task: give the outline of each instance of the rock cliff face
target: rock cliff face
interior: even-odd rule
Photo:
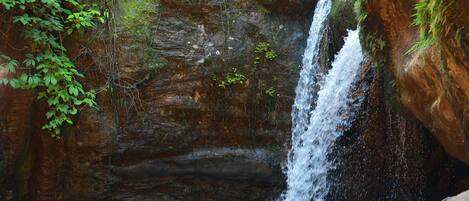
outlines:
[[[419,38],[419,30],[411,25],[416,1],[365,1],[364,8],[367,15],[363,25],[365,32],[364,37],[365,43],[369,41],[380,41],[381,48],[370,49],[374,63],[381,69],[382,89],[386,102],[398,116],[403,116],[406,121],[414,125],[422,124],[425,128],[412,135],[405,137],[408,131],[400,131],[401,141],[410,142],[415,146],[425,145],[419,148],[412,147],[414,155],[425,154],[418,157],[418,160],[413,159],[412,163],[417,164],[424,162],[424,168],[418,166],[409,172],[433,170],[441,172],[428,174],[423,172],[418,177],[423,178],[428,175],[427,179],[436,179],[431,174],[447,174],[444,169],[453,167],[452,180],[447,187],[443,185],[449,181],[440,181],[430,188],[446,188],[456,184],[448,193],[452,194],[463,191],[468,189],[467,180],[468,171],[467,160],[468,149],[467,144],[467,120],[466,116],[467,96],[466,78],[462,78],[468,73],[468,37],[466,28],[468,21],[467,16],[460,15],[460,9],[467,9],[467,3],[457,0],[448,5],[448,9],[444,12],[445,18],[442,35],[431,47],[423,49],[413,54],[405,54]],[[442,154],[438,147],[429,142],[420,143],[415,140],[420,138],[419,142],[428,137],[423,137],[422,132],[433,134],[446,151],[452,156],[466,164],[434,156]],[[436,189],[431,190],[426,192],[433,194],[426,198],[419,198],[426,200],[441,200],[443,195]],[[393,117],[389,119],[394,121],[403,117]],[[455,36],[456,32],[460,32],[461,38]],[[430,151],[426,157],[425,150]],[[408,192],[407,195],[417,195]],[[415,117],[419,121],[411,120]],[[420,179],[412,179],[417,182]]]
[[[418,38],[419,34],[418,30],[411,25],[412,20],[411,15],[415,2],[402,0],[396,1],[377,0],[366,3],[366,10],[368,14],[368,18],[364,24],[371,33],[375,32],[383,35],[387,45],[388,66],[398,89],[400,102],[416,116],[435,136],[448,152],[454,157],[469,164],[469,134],[468,130],[469,120],[468,116],[469,98],[469,65],[468,44],[469,40],[466,29],[469,24],[469,17],[463,11],[469,9],[469,4],[463,0],[454,0],[448,7],[444,14],[447,18],[442,26],[444,30],[441,37],[432,47],[424,49],[414,54],[404,54]],[[458,31],[461,37],[455,36]]]
[[[154,51],[155,56],[161,57],[165,65],[146,78],[147,69],[127,75],[135,80],[144,80],[138,87],[138,92],[126,97],[135,101],[137,111],[131,109],[122,115],[119,134],[116,138],[112,172],[116,179],[111,186],[112,198],[118,200],[143,200],[147,199],[176,200],[265,200],[277,196],[282,188],[280,165],[283,144],[288,137],[290,128],[290,112],[299,64],[309,23],[309,18],[305,15],[295,17],[274,13],[253,1],[171,1],[167,0],[155,5],[155,24],[151,24],[151,38],[141,44]],[[132,67],[139,64],[128,61],[142,62],[140,58],[135,59],[127,58],[125,50],[136,51],[142,47],[132,42],[138,37],[123,29],[124,39],[117,45],[123,55],[118,65]],[[270,62],[254,51],[260,43],[268,44],[279,56]],[[242,75],[247,79],[241,84],[226,85],[227,79],[234,75]],[[256,57],[260,58],[259,64],[255,66]]]
[[[425,127],[415,119],[394,108],[387,98],[385,81],[382,70],[366,61],[363,66],[361,80],[359,86],[353,94],[364,97],[363,104],[351,129],[344,134],[335,144],[334,151],[331,156],[339,162],[336,168],[330,176],[330,180],[335,181],[328,196],[328,200],[361,200],[365,198],[369,200],[413,200],[438,201],[444,198],[451,192],[454,185],[455,167],[455,161],[447,155],[441,146]]]
[[[310,22],[308,15],[314,6],[312,1],[271,2],[235,1],[123,0],[106,5],[112,10],[111,22],[86,36],[74,36],[70,41],[69,49],[88,78],[84,81],[89,88],[97,88],[99,108],[84,110],[75,120],[76,126],[64,128],[62,140],[54,140],[39,128],[43,121],[44,105],[34,99],[35,92],[15,91],[1,87],[0,115],[2,119],[0,166],[0,200],[179,200],[264,200],[278,196],[284,186],[280,165],[285,155],[284,144],[289,137],[290,125],[290,112],[298,70]],[[9,21],[2,18],[2,32],[9,33],[1,41],[1,51],[18,55],[17,46],[10,48],[7,43],[19,45],[23,39],[11,28],[3,30]],[[255,49],[261,45],[265,45],[278,56],[274,59],[268,59]],[[227,83],[231,76],[243,78],[239,83]],[[283,5],[289,7],[289,12],[278,12]]]
[[[280,165],[285,158],[290,137],[290,112],[300,64],[315,0],[224,0],[189,1],[185,0],[123,0],[109,2],[105,7],[111,11],[109,23],[95,31],[69,39],[69,49],[87,78],[83,81],[87,87],[97,89],[99,107],[82,111],[75,120],[76,125],[64,128],[63,139],[54,140],[40,128],[44,121],[45,105],[35,100],[35,91],[19,91],[0,87],[0,200],[50,201],[133,200],[270,200],[276,198],[285,187]],[[342,161],[329,179],[341,181],[331,187],[330,200],[438,200],[453,192],[455,177],[464,177],[466,166],[457,163],[447,155],[430,133],[455,157],[467,162],[467,100],[467,52],[450,40],[442,47],[441,57],[430,57],[439,53],[434,47],[414,55],[405,56],[401,53],[417,38],[417,32],[409,26],[412,2],[404,1],[370,0],[366,6],[368,13],[366,28],[372,31],[383,30],[388,43],[390,63],[389,68],[379,68],[365,62],[360,84],[354,94],[365,99],[352,129],[338,141],[332,156]],[[354,28],[353,0],[335,0],[329,26],[321,45],[323,52],[321,58],[322,70],[326,72],[334,55],[340,48],[346,28]],[[27,50],[27,45],[3,12],[0,17],[0,51],[16,57]],[[271,60],[255,50],[257,46],[265,45],[279,56]],[[399,91],[391,91],[388,75],[395,77]],[[391,100],[389,95],[398,96],[405,108]],[[447,70],[439,68],[439,61],[445,61]],[[465,24],[466,15],[454,22]],[[231,83],[229,79],[243,81]]]

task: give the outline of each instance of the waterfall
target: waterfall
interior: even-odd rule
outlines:
[[[307,129],[309,121],[309,114],[311,110],[311,106],[313,101],[313,89],[317,80],[320,66],[318,58],[321,38],[324,32],[325,23],[331,10],[331,0],[318,0],[314,13],[314,14],[307,41],[307,45],[303,57],[302,66],[298,83],[295,91],[296,95],[292,109],[292,147],[300,147],[301,142],[299,138]],[[287,170],[288,189],[294,188],[290,185],[293,181],[294,174],[290,171],[294,167],[291,167],[295,158],[294,151],[293,148],[288,157]],[[281,198],[283,200],[292,200],[294,198],[291,192],[289,193],[284,193]]]
[[[324,31],[325,23],[331,9],[331,0],[319,0],[317,3],[309,33],[309,36],[307,40],[307,46],[303,56],[302,67],[299,80],[296,89],[296,96],[292,110],[292,121],[293,125],[292,134],[293,137],[298,136],[306,130],[309,118],[309,114],[313,100],[313,96],[312,92],[318,78],[319,69],[320,65],[318,56],[321,37]],[[294,138],[292,143],[300,142]]]
[[[292,139],[292,148],[290,152],[286,168],[287,182],[287,190],[281,195],[281,200],[290,201],[323,201],[328,192],[330,185],[327,180],[327,173],[334,165],[333,160],[328,160],[327,155],[329,149],[336,139],[341,135],[343,130],[349,127],[353,99],[351,95],[352,87],[358,76],[361,62],[363,57],[359,39],[359,30],[349,31],[343,47],[336,56],[331,69],[322,83],[319,91],[315,109],[311,111],[312,94],[311,89],[315,82],[318,69],[317,57],[319,50],[319,42],[325,18],[330,9],[330,1],[326,0],[318,3],[311,29],[312,31],[308,40],[308,47],[304,54],[303,68],[301,72],[292,113],[293,120]],[[310,48],[310,43],[315,46]],[[316,15],[322,16],[316,18]]]

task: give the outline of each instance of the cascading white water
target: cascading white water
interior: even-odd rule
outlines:
[[[331,10],[331,0],[318,0],[314,13],[314,14],[307,41],[307,46],[303,56],[302,67],[299,80],[295,92],[296,92],[296,96],[293,107],[292,116],[292,137],[298,136],[306,130],[309,119],[309,114],[313,100],[313,96],[312,92],[317,80],[320,66],[319,61],[319,49],[321,37],[323,34],[326,20]],[[299,142],[295,138],[292,143]]]
[[[297,87],[294,108],[292,112],[293,121],[292,148],[290,152],[286,169],[287,179],[287,191],[281,196],[281,200],[290,201],[320,201],[324,200],[330,185],[327,181],[327,173],[334,166],[333,162],[327,159],[328,150],[336,139],[342,134],[342,130],[349,127],[350,119],[348,118],[353,100],[350,94],[354,83],[357,79],[361,62],[363,58],[362,51],[359,40],[359,30],[349,32],[343,47],[336,56],[331,69],[325,78],[318,93],[318,97],[315,109],[310,113],[311,97],[311,81],[304,81],[315,77],[310,74],[301,72],[300,77],[300,82]],[[313,52],[305,51],[305,57],[310,54],[318,55],[319,49],[316,47]],[[320,2],[324,3],[327,1],[320,1],[317,9],[321,7]],[[321,25],[315,29],[323,29]],[[326,13],[329,11],[318,11]],[[317,24],[313,21],[313,26]],[[310,65],[306,63],[304,67]],[[318,41],[320,39],[311,39]]]
[[[321,36],[323,36],[326,19],[330,12],[332,3],[331,0],[318,0],[314,13],[314,14],[307,41],[307,45],[303,57],[302,66],[298,83],[295,91],[296,95],[292,109],[292,147],[299,147],[301,143],[299,137],[306,131],[309,120],[309,114],[311,110],[311,106],[313,101],[313,94],[312,92],[317,80],[320,66],[318,57],[319,53]],[[287,175],[290,175],[289,167],[295,157],[294,158],[293,149],[288,156]],[[282,195],[281,200],[285,200],[289,199],[286,193]],[[293,176],[288,176],[286,177],[290,178]]]

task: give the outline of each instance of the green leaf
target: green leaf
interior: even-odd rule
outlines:
[[[10,85],[10,86],[16,89],[21,87],[20,82],[16,79],[12,79],[12,81],[11,79],[9,83]]]
[[[25,74],[22,74],[19,78],[19,80],[23,83],[27,83],[28,81],[29,76]]]
[[[69,108],[68,105],[60,105],[59,104],[58,109],[61,113],[66,113],[64,114],[68,113]]]
[[[71,107],[73,108],[69,111],[69,114],[74,115],[76,115],[78,111],[75,107]]]
[[[19,16],[14,17],[14,18],[13,22],[15,23],[19,21],[20,22],[24,25],[26,25],[30,23],[31,22],[31,18],[26,12],[26,14]]]
[[[50,81],[52,85],[56,85],[58,81],[57,80],[55,77],[51,77]]]
[[[52,97],[54,98],[50,98],[48,99],[48,103],[51,107],[52,106],[59,104],[59,101],[57,97]]]
[[[47,119],[48,119],[52,118],[55,114],[55,111],[48,111],[46,114]]]
[[[52,77],[50,74],[46,74],[44,78],[45,84],[46,85],[50,85]]]
[[[71,95],[78,96],[79,91],[78,91],[77,87],[76,89],[73,85],[69,87],[69,90],[68,90]]]

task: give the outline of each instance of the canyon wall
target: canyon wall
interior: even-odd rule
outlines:
[[[412,23],[413,7],[416,1],[396,1],[376,0],[370,1],[365,5],[365,11],[369,14],[363,26],[371,33],[381,35],[386,43],[386,53],[388,61],[387,67],[390,71],[399,95],[397,100],[430,130],[443,146],[448,153],[462,161],[469,164],[468,117],[469,77],[468,37],[466,28],[469,24],[469,17],[463,13],[469,6],[465,0],[455,0],[448,4],[445,11],[434,10],[442,14],[445,19],[442,24],[442,34],[432,46],[410,54],[405,54],[419,38],[419,30]],[[460,36],[456,36],[458,31]]]
[[[48,133],[40,129],[47,107],[41,102],[35,100],[35,91],[22,91],[1,87],[0,115],[2,119],[0,163],[1,183],[0,200],[196,200],[264,200],[278,196],[284,185],[280,166],[287,150],[283,147],[290,134],[290,113],[299,66],[304,47],[314,2],[299,1],[281,2],[230,1],[124,0],[106,5],[112,12],[108,23],[91,32],[73,36],[67,40],[70,55],[75,58],[80,70],[86,74],[85,85],[98,91],[98,107],[83,110],[75,120],[75,125],[63,129],[63,137],[58,140],[52,139]],[[22,36],[2,17],[2,32],[8,33],[2,39],[1,51],[11,55],[21,55]],[[261,45],[278,55],[273,59],[267,59],[264,52],[255,52]],[[241,79],[233,83],[227,79]],[[9,43],[16,45],[10,49]],[[282,10],[286,5],[288,12]]]
[[[82,110],[75,120],[75,125],[64,127],[62,139],[56,140],[41,129],[47,105],[35,99],[36,91],[22,91],[0,86],[0,200],[30,200],[34,201],[65,200],[70,201],[115,200],[268,200],[276,198],[285,187],[281,167],[286,155],[290,138],[290,112],[300,64],[315,1],[307,0],[243,0],[223,1],[213,0],[195,1],[173,0],[124,0],[111,2],[104,6],[112,12],[108,23],[91,32],[75,35],[67,40],[69,51],[87,77],[83,81],[87,87],[98,90],[98,107]],[[449,70],[438,69],[440,58],[431,56],[439,52],[434,47],[414,55],[402,56],[417,36],[417,30],[410,26],[413,2],[369,0],[366,9],[369,13],[365,28],[371,32],[385,31],[390,64],[380,68],[370,55],[364,65],[360,83],[354,95],[363,98],[363,105],[351,130],[338,141],[331,156],[341,161],[329,179],[342,181],[331,187],[331,200],[410,200],[437,200],[460,190],[454,183],[463,181],[465,166],[448,156],[440,144],[453,156],[463,161],[467,160],[466,103],[467,88],[465,51],[448,40],[441,52]],[[330,24],[321,45],[323,50],[321,57],[322,71],[327,72],[334,55],[340,48],[347,28],[356,28],[352,8],[354,0],[335,0]],[[20,28],[10,24],[7,14],[3,13],[0,22],[0,51],[17,57],[29,49],[19,33]],[[279,56],[271,60],[256,51],[256,47],[265,45]],[[390,82],[392,77],[396,80],[397,90]],[[457,23],[468,22],[463,15]],[[242,80],[233,83],[227,79]]]

